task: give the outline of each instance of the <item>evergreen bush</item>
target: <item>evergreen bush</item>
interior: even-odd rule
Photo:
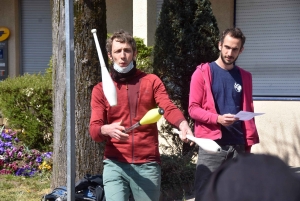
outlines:
[[[175,200],[184,198],[188,195],[192,195],[193,193],[194,174],[195,170],[195,165],[192,161],[190,156],[186,155],[185,156],[177,155],[168,155],[162,154],[161,157],[162,162],[161,163],[161,170],[162,174],[161,185],[161,191],[163,199],[167,201],[177,199]]]
[[[19,139],[28,147],[44,151],[52,150],[51,146],[53,139],[52,135],[53,131],[52,116],[52,73],[45,73],[44,75],[40,74],[26,74],[13,78],[8,78],[0,82],[0,109],[4,117],[8,119],[9,125],[12,128],[17,129],[21,132],[18,135]]]
[[[190,126],[193,127],[193,122],[188,113],[189,94],[190,80],[192,75],[195,70],[197,65],[204,62],[210,62],[218,58],[218,40],[219,32],[216,20],[212,12],[211,5],[209,0],[165,0],[162,6],[159,18],[159,23],[155,35],[155,44],[153,50],[153,72],[159,76],[166,86],[169,96],[178,106],[183,112],[185,117],[189,122]],[[172,135],[171,131],[172,127],[164,123],[161,130]],[[183,144],[182,155],[194,149],[187,144]],[[178,136],[171,139],[178,140]]]
[[[135,41],[136,41],[137,49],[138,53],[136,61],[137,67],[139,69],[143,71],[148,73],[152,73],[153,69],[152,64],[151,58],[152,60],[152,55],[153,47],[151,46],[146,46],[144,43],[143,39],[136,37],[134,37]]]

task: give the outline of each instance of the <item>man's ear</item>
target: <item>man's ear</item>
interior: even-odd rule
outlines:
[[[112,57],[110,53],[108,53],[108,58],[112,61],[113,61]]]
[[[222,47],[222,43],[220,42],[219,41],[218,46],[218,47],[221,52]]]
[[[241,54],[243,52],[244,48],[243,46],[240,50],[239,54]]]
[[[133,60],[136,61],[137,57],[137,53],[138,55],[137,51],[138,50],[136,50],[133,55]]]

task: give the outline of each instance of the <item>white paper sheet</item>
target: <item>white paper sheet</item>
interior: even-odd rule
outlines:
[[[265,113],[256,113],[244,111],[241,111],[235,115],[236,118],[240,118],[238,119],[244,121],[249,120],[253,118],[255,116],[263,115]]]

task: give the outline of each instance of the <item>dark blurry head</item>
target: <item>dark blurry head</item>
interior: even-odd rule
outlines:
[[[290,167],[285,164],[282,160],[277,157],[269,155],[240,155],[237,160],[226,163],[218,168],[212,175],[206,188],[203,199],[205,201],[300,201],[300,179],[298,175],[292,171]]]

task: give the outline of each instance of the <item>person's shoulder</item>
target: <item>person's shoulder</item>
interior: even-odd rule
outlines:
[[[138,77],[139,78],[144,77],[148,74],[147,73],[139,69],[137,69],[135,74],[134,77]]]
[[[199,74],[200,73],[201,74],[207,72],[211,71],[210,70],[210,63],[206,62],[208,63],[202,63],[196,67],[195,72],[194,70],[194,74]]]
[[[204,63],[202,63],[196,67],[196,70],[199,70],[204,71],[210,68],[210,63],[208,62]]]
[[[103,92],[103,87],[102,82],[98,82],[98,83],[92,86],[92,94],[95,94],[93,95],[98,94],[104,93]]]
[[[135,78],[139,79],[141,81],[145,81],[147,80],[153,82],[151,81],[155,81],[157,80],[161,81],[161,79],[155,74],[151,73],[147,73],[139,69],[137,69],[137,71],[135,75]]]
[[[150,79],[160,79],[156,74],[150,73],[145,73],[145,78]]]
[[[252,74],[248,71],[238,66],[236,66],[240,71],[240,72],[244,74],[250,75]]]
[[[102,82],[100,82],[96,83],[93,87],[94,88],[102,88],[102,84],[103,86]]]
[[[155,85],[158,85],[164,82],[160,79],[158,75],[151,73],[147,73],[143,78],[142,76],[142,80],[145,82],[151,83]]]

